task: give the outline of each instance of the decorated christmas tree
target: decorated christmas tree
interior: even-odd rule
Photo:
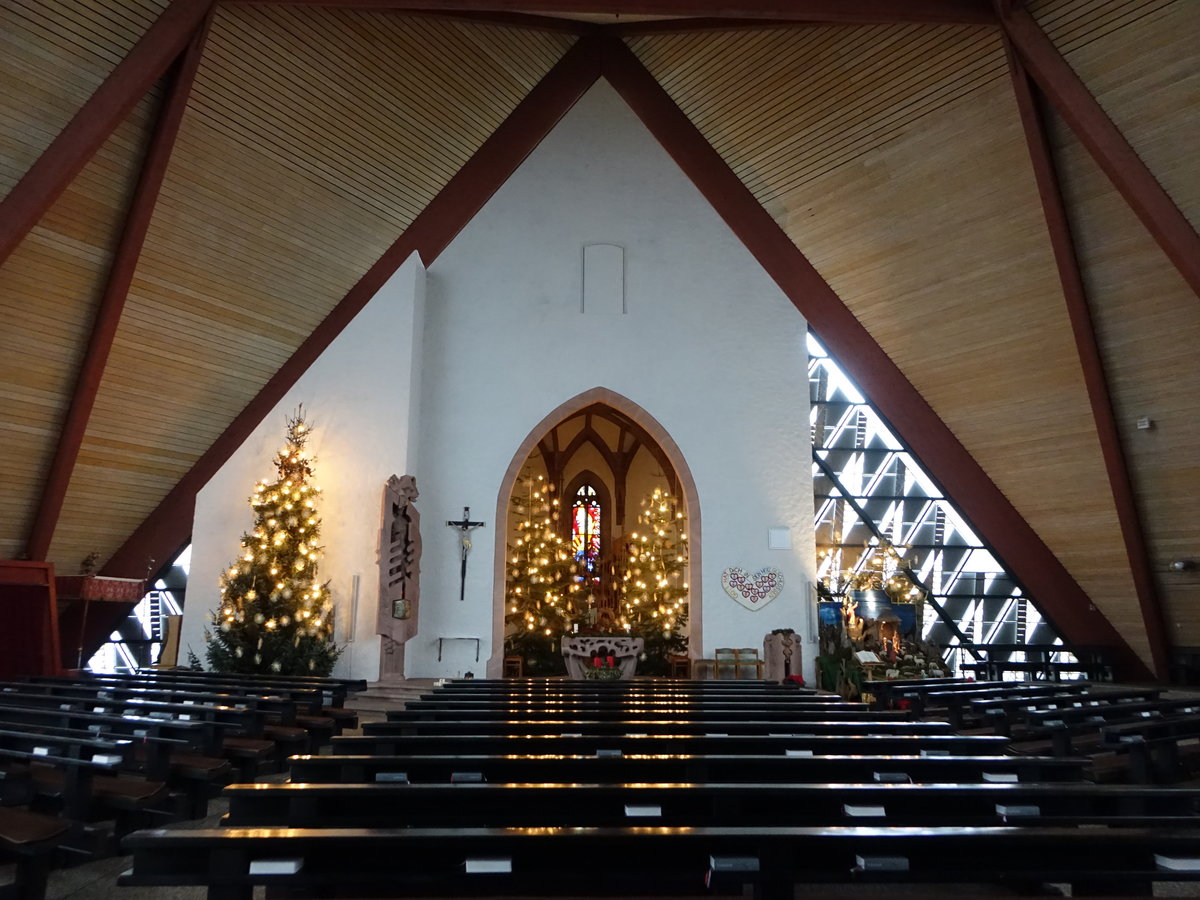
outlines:
[[[511,507],[515,520],[516,539],[508,548],[506,583],[506,655],[522,656],[526,675],[560,674],[565,671],[559,640],[580,611],[581,594],[569,545],[558,533],[559,501],[553,497],[553,487],[542,477],[523,472],[513,492]]]
[[[686,517],[667,491],[657,488],[642,501],[638,531],[631,534],[623,580],[620,625],[644,639],[646,659],[638,664],[638,674],[663,675],[668,673],[668,657],[687,652],[686,634],[688,605]]]
[[[301,407],[286,422],[286,446],[276,454],[277,479],[257,484],[249,500],[255,519],[253,530],[242,535],[239,556],[221,576],[221,601],[205,634],[208,663],[217,671],[243,673],[272,673],[325,676],[330,673],[341,651],[333,644],[333,604],[326,584],[318,583],[320,521],[315,506],[321,488],[312,484],[312,460],[304,450],[310,431]]]

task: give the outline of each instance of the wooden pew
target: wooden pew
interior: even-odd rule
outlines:
[[[1114,725],[1106,725],[1101,730],[1102,748],[1128,756],[1132,778],[1140,784],[1171,783],[1184,776],[1188,768],[1182,764],[1186,755],[1194,762],[1200,752],[1200,714],[1188,713]]]
[[[526,694],[495,692],[488,694],[471,694],[461,691],[435,692],[424,694],[408,703],[420,703],[426,706],[442,706],[448,709],[472,707],[575,706],[613,707],[632,706],[724,706],[730,708],[749,706],[787,708],[795,704],[810,706],[829,703],[839,707],[848,702],[835,694],[798,694],[789,691],[774,695],[760,694],[731,694],[727,692],[715,692],[711,694],[685,694],[673,696],[650,694],[591,694],[587,692],[565,692],[561,694]]]
[[[638,692],[660,695],[699,694],[817,694],[817,689],[794,684],[747,679],[729,680],[674,680],[669,684],[653,679],[632,679],[627,682],[597,682],[564,678],[454,678],[437,685],[437,690],[447,693],[462,691],[472,695],[484,691],[579,691],[591,694],[626,694]]]
[[[367,687],[366,679],[349,679],[330,677],[273,675],[259,675],[211,672],[188,669],[144,669],[130,675],[117,676],[131,679],[174,680],[193,682],[219,683],[234,686],[242,686],[254,690],[290,689],[309,690],[318,690],[329,697],[328,706],[343,707],[348,694],[365,691]]]
[[[244,736],[241,729],[226,722],[192,718],[184,721],[167,717],[115,712],[93,712],[94,706],[79,710],[76,703],[63,703],[56,706],[49,704],[31,706],[0,706],[0,722],[90,730],[115,736],[127,734],[136,739],[148,737],[163,737],[180,739],[197,748],[199,757],[225,757],[237,764],[242,781],[253,780],[261,764],[273,758],[281,764],[283,755],[275,743],[264,739]],[[10,695],[0,694],[0,703]]]
[[[1128,687],[1107,689],[1081,694],[1074,692],[1033,696],[1007,696],[998,698],[972,699],[969,704],[969,710],[972,717],[990,726],[998,733],[1009,734],[1014,724],[1023,720],[1024,711],[1063,706],[1075,708],[1091,704],[1110,703],[1120,701],[1147,701],[1157,699],[1161,694],[1161,688]]]
[[[121,681],[111,683],[102,677],[77,680],[44,677],[30,682],[0,684],[0,692],[17,691],[27,694],[39,693],[54,696],[85,699],[90,698],[124,700],[177,705],[201,705],[262,711],[264,722],[285,725],[296,725],[298,713],[309,709],[314,701],[319,703],[319,695],[308,693],[299,700],[289,697],[273,695],[213,691],[173,687],[164,688]]]
[[[262,711],[245,706],[241,708],[231,706],[200,703],[170,703],[130,698],[91,696],[74,698],[58,697],[51,694],[2,690],[0,694],[0,702],[6,707],[25,707],[70,710],[115,715],[134,715],[149,718],[173,719],[177,721],[205,721],[225,726],[240,733],[251,735],[262,735],[265,725],[265,717]]]
[[[70,829],[70,823],[60,818],[20,809],[0,806],[0,860],[16,862],[15,881],[6,889],[0,887],[0,897],[10,897],[14,900],[44,900],[52,853],[65,839]]]
[[[645,702],[573,701],[533,701],[529,702],[476,700],[466,701],[436,699],[407,701],[404,712],[413,713],[428,713],[432,716],[461,716],[477,713],[551,713],[555,714],[593,712],[622,713],[643,712],[662,712],[683,717],[706,713],[718,713],[747,716],[757,714],[772,716],[785,716],[808,712],[832,711],[855,712],[871,712],[866,704],[841,702],[809,702],[761,703],[757,702],[731,703],[717,700],[677,702],[671,701]],[[882,717],[913,718],[908,713],[884,711],[878,714]]]
[[[315,750],[328,743],[335,730],[335,719],[305,713],[320,708],[321,696],[318,691],[290,691],[288,696],[235,692],[211,692],[206,684],[194,689],[178,685],[166,689],[122,681],[110,682],[107,676],[95,676],[82,681],[42,678],[33,683],[19,686],[27,693],[38,692],[69,698],[105,700],[123,700],[129,703],[154,704],[159,708],[194,706],[256,710],[261,713],[262,720],[253,736],[263,736],[284,745],[287,751]],[[10,686],[0,688],[5,691],[19,690]],[[305,740],[309,747],[298,746]]]
[[[339,733],[357,726],[358,716],[354,710],[346,709],[344,704],[349,688],[342,684],[325,685],[320,680],[272,683],[257,679],[243,681],[241,676],[228,676],[205,678],[185,678],[178,672],[154,670],[148,670],[137,673],[117,675],[92,675],[90,679],[151,689],[219,692],[236,696],[284,698],[296,704],[296,721],[313,731],[332,728],[332,733]],[[352,684],[365,686],[365,682],[352,681]],[[280,724],[293,724],[282,720]]]
[[[1018,723],[1010,728],[1016,747],[1027,747],[1032,742],[1049,741],[1055,754],[1070,755],[1096,750],[1102,743],[1102,729],[1108,726],[1130,723],[1136,724],[1169,716],[1177,709],[1184,715],[1200,712],[1200,700],[1182,700],[1141,702],[1131,701],[1110,703],[1092,703],[1077,707],[1060,707],[1053,709],[1026,710],[1017,714]]]
[[[148,738],[167,738],[180,741],[201,752],[219,749],[223,726],[216,723],[194,720],[181,722],[176,720],[132,715],[114,715],[80,710],[43,707],[16,707],[0,706],[0,727],[11,726],[59,728],[89,732],[102,737],[143,739]]]
[[[482,823],[507,827],[651,825],[665,827],[733,825],[754,826],[888,825],[892,826],[1101,825],[1120,827],[1155,825],[1196,825],[1200,808],[1200,787],[1187,790],[1150,787],[1076,784],[676,783],[583,784],[565,783],[414,784],[408,783],[232,785],[224,790],[231,806],[223,824],[238,827],[468,827]]]
[[[310,755],[293,757],[289,762],[292,783],[350,783],[407,780],[414,783],[447,783],[453,781],[519,782],[564,781],[584,783],[645,782],[791,783],[810,782],[836,783],[969,782],[982,783],[1069,782],[1082,780],[1087,759],[1004,755],[932,756],[885,754],[865,750],[851,755],[837,754],[820,755],[644,754],[623,757],[572,754],[434,755]]]
[[[878,715],[872,711],[826,704],[818,707],[805,707],[795,710],[774,708],[760,709],[756,706],[747,710],[722,708],[694,707],[683,709],[672,707],[572,707],[560,709],[539,707],[529,708],[454,710],[425,707],[418,709],[388,710],[386,720],[392,722],[416,722],[463,721],[466,717],[472,721],[523,721],[565,716],[592,721],[622,721],[632,719],[670,720],[684,722],[788,722],[806,718],[828,718],[825,713],[843,713],[857,710],[858,717],[875,721],[895,720],[912,721],[910,716]]]
[[[392,719],[364,724],[362,733],[369,735],[451,735],[455,734],[484,735],[506,734],[539,735],[577,734],[582,735],[664,734],[669,735],[775,735],[799,733],[812,734],[953,734],[950,723],[939,721],[920,722],[903,720],[866,718],[825,718],[777,720],[770,721],[726,719],[661,719],[649,717],[612,720],[597,720],[590,718],[546,718],[532,719],[450,720]]]
[[[912,697],[912,708],[918,716],[934,711],[945,714],[956,727],[961,727],[965,713],[972,701],[984,699],[1023,698],[1043,696],[1066,697],[1070,695],[1084,695],[1090,686],[1081,682],[1068,685],[1023,685],[1015,684],[1010,687],[997,687],[968,690],[964,689],[949,691],[928,691]]]
[[[115,746],[125,758],[121,769],[140,774],[152,780],[166,781],[169,787],[181,790],[186,806],[183,815],[189,818],[202,818],[207,815],[208,800],[215,788],[228,782],[232,768],[227,760],[201,755],[188,741],[148,733],[136,736],[126,733],[106,732],[96,725],[85,729],[60,728],[43,724],[0,723],[0,735],[18,733],[26,739],[22,742],[7,741],[0,736],[0,745],[27,751],[32,746],[54,744],[56,739],[79,741],[103,741]],[[102,748],[95,752],[110,752]]]
[[[873,697],[872,707],[880,709],[892,709],[896,701],[895,692],[909,688],[934,690],[939,688],[952,690],[967,685],[978,687],[989,683],[956,676],[947,676],[938,678],[916,679],[867,680],[862,683],[862,693]],[[999,684],[999,682],[992,682],[989,684]]]
[[[511,753],[532,754],[695,754],[756,755],[812,752],[816,754],[921,754],[948,753],[958,755],[982,754],[995,755],[1005,752],[1009,742],[1001,736],[941,734],[881,734],[733,735],[719,736],[697,735],[525,735],[516,733],[509,735],[407,735],[369,734],[334,738],[333,752],[341,754],[467,754],[490,755]]]
[[[61,817],[75,824],[65,835],[64,842],[80,852],[105,856],[111,850],[101,832],[82,824],[100,818],[115,820],[117,837],[143,825],[145,812],[167,801],[167,786],[162,782],[131,778],[120,774],[121,758],[79,758],[53,753],[35,753],[0,747],[0,766],[17,765],[29,773],[35,799],[40,803],[55,804]]]
[[[531,894],[560,895],[696,893],[705,885],[737,890],[750,883],[761,900],[791,900],[797,883],[1067,883],[1078,893],[1146,888],[1155,880],[1198,881],[1200,872],[1188,868],[1197,858],[1197,829],[1178,828],[1089,829],[1044,827],[945,828],[811,827],[701,827],[677,829],[631,826],[572,828],[344,828],[235,828],[138,832],[125,840],[125,848],[133,854],[133,868],[118,879],[121,885],[207,885],[209,900],[249,900],[254,884],[269,884],[294,896],[393,896]]]

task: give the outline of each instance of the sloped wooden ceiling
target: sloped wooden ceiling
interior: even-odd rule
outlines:
[[[652,72],[659,72],[676,53],[691,64],[659,79],[1001,489],[1119,630],[1142,630],[1120,532],[1045,228],[1000,40],[996,29],[914,25],[741,34],[741,46],[692,36],[640,39],[633,44]],[[758,61],[736,79],[723,77],[724,68],[752,55]]]
[[[48,556],[70,568],[94,549],[107,557],[133,531],[366,270],[391,244],[571,44],[571,35],[444,19],[336,10],[225,6],[217,9],[177,143]],[[64,343],[73,349],[82,336],[75,332]],[[28,467],[36,474],[44,464],[41,458]],[[87,303],[79,316],[87,327]]]
[[[1200,343],[1200,302],[1065,125],[1054,116],[1052,132],[1113,399],[1141,509],[1172,644],[1200,645],[1200,575],[1172,570],[1170,562],[1197,556],[1196,500],[1200,492],[1200,374],[1196,350]],[[1151,2],[1071,0],[1035,3],[1031,10],[1193,226],[1200,225],[1200,165],[1195,148],[1200,146],[1200,54],[1193,36],[1200,33],[1200,4],[1162,0]],[[1149,417],[1154,427],[1139,431],[1138,418]]]
[[[23,554],[45,474],[54,452],[98,302],[159,99],[157,88],[107,141],[0,270],[0,510],[0,559]],[[98,8],[68,0],[24,0],[0,5],[0,197],[8,192],[162,11],[166,3],[131,0]]]
[[[1001,34],[994,25],[743,23],[734,28],[669,30],[622,24],[629,47],[833,289],[1133,648],[1149,661],[1145,628],[1005,60]],[[177,140],[47,557],[69,572],[90,551],[111,556],[200,457],[577,39],[542,19],[460,18],[391,10],[361,11],[343,3],[218,3]],[[1068,130],[1050,116],[1055,152],[1159,594],[1165,598],[1172,642],[1200,645],[1197,575],[1170,570],[1170,561],[1197,557],[1198,425],[1200,308],[1195,295]],[[0,269],[0,505],[0,558],[23,552],[163,89],[144,98]],[[1200,5],[1189,0],[1027,0],[1026,6],[1194,226],[1200,217],[1200,57]],[[7,193],[167,5],[165,0],[0,0],[0,197]],[[608,24],[607,8],[571,0],[577,16]],[[1148,432],[1133,427],[1139,415],[1156,420]]]

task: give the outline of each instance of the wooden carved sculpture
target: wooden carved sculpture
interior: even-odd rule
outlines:
[[[387,481],[384,492],[380,553],[380,589],[377,616],[377,631],[382,637],[380,679],[386,676],[403,677],[403,644],[416,633],[419,595],[419,579],[421,550],[420,515],[414,504],[419,495],[413,475],[399,477],[393,475]]]

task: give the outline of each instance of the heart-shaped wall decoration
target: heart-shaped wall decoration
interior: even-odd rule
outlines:
[[[781,571],[772,567],[765,567],[752,574],[738,567],[728,567],[722,574],[722,586],[728,595],[746,608],[754,610],[762,608],[782,592],[784,585],[784,577]]]

